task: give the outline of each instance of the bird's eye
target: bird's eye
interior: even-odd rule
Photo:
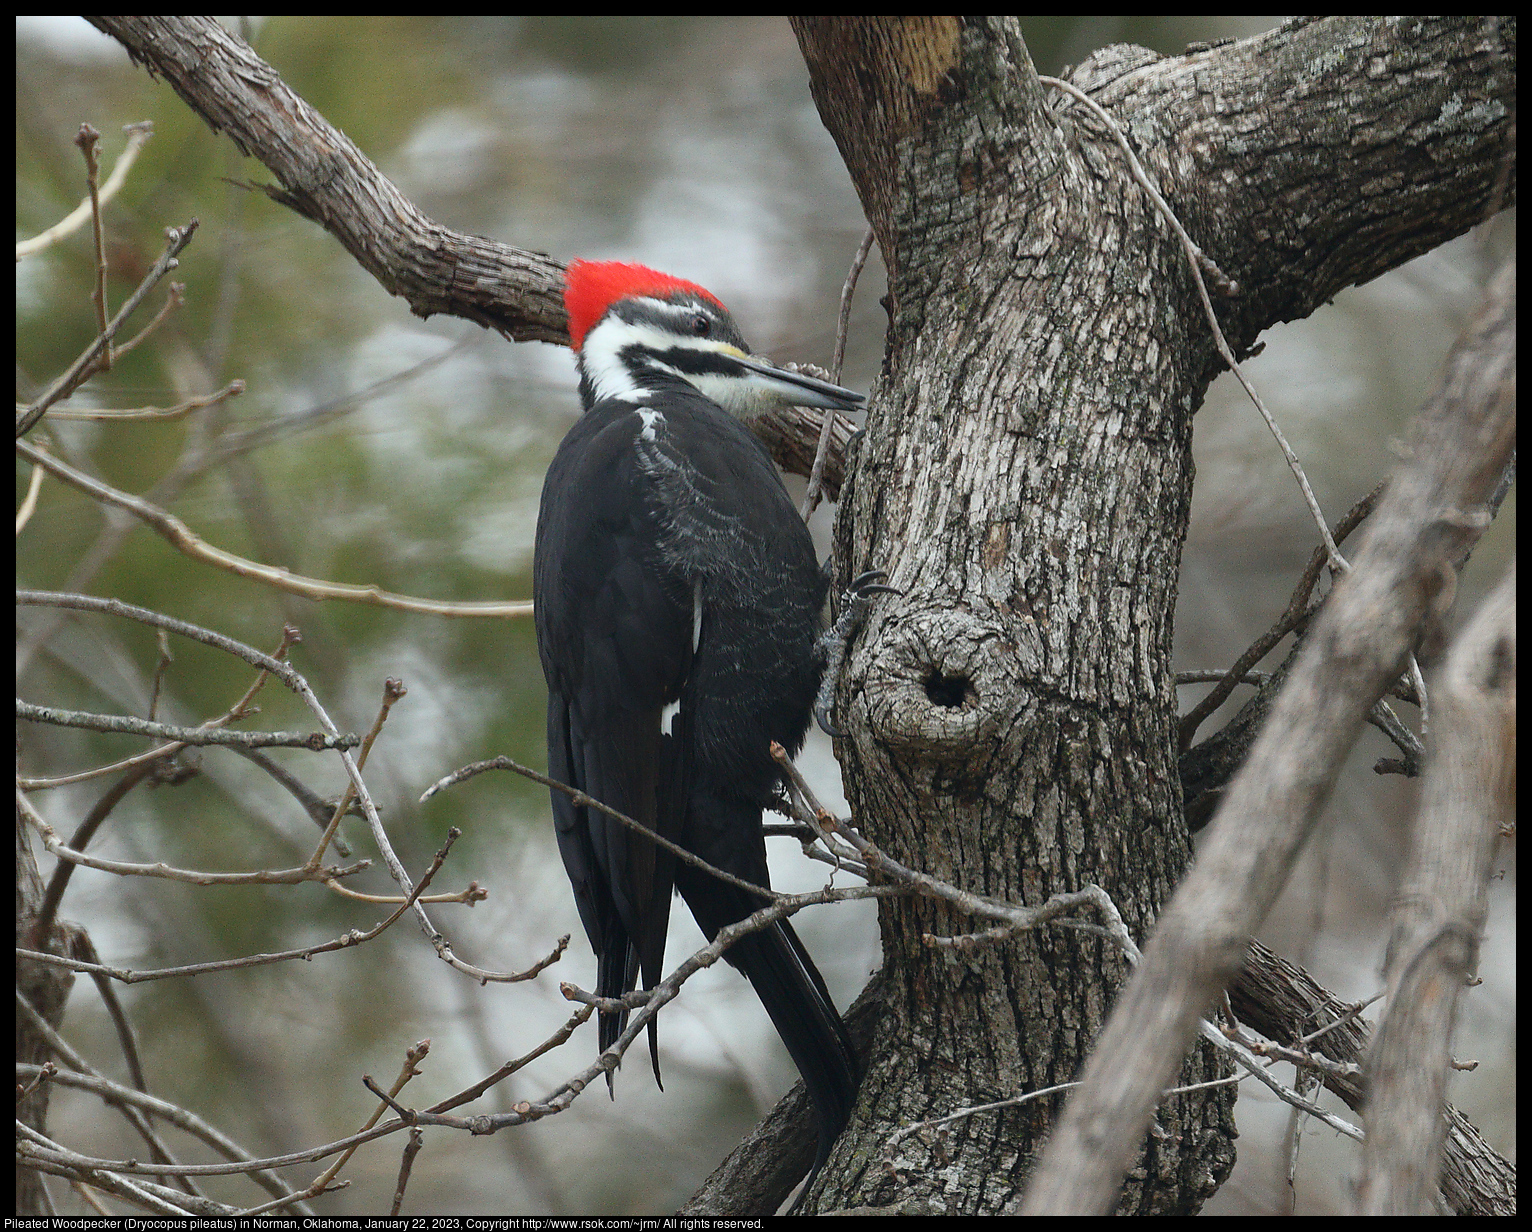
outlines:
[[[707,337],[712,331],[713,323],[706,315],[699,313],[693,316],[691,323],[691,329],[694,335],[700,337]]]

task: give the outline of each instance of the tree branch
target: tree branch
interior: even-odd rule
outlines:
[[[1461,992],[1475,971],[1494,851],[1502,829],[1513,817],[1515,789],[1515,573],[1514,564],[1459,638],[1443,668],[1437,690],[1438,733],[1430,753],[1406,871],[1395,904],[1388,977],[1389,1010],[1369,1058],[1367,1133],[1356,1205],[1362,1214],[1434,1214],[1446,1121],[1442,1115],[1450,1069],[1450,1044]]]
[[[539,341],[568,345],[567,318],[563,303],[564,264],[547,255],[452,230],[429,218],[389,181],[355,144],[284,83],[279,74],[244,41],[207,16],[91,16],[86,19],[125,46],[131,58],[165,80],[215,132],[225,132],[243,153],[262,162],[279,182],[264,189],[271,198],[324,228],[392,295],[404,298],[416,315],[450,314],[474,321],[514,341]],[[823,418],[820,412],[800,408],[762,416],[752,426],[785,470],[809,475]],[[823,485],[830,500],[838,495],[840,460],[846,434],[836,427]]]

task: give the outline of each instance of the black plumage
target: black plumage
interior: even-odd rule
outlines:
[[[805,735],[824,663],[819,643],[826,584],[809,537],[766,450],[744,425],[680,374],[702,372],[726,381],[732,355],[749,355],[717,302],[677,291],[615,301],[598,358],[582,357],[582,395],[588,408],[563,441],[545,479],[537,529],[534,574],[537,637],[548,690],[548,772],[751,884],[769,886],[761,816],[781,781],[769,742],[797,751]],[[685,863],[608,816],[551,792],[560,851],[598,964],[597,992],[612,997],[661,979],[672,888],[680,892],[707,938],[760,908],[766,900]],[[854,1050],[821,976],[785,918],[731,946],[725,958],[748,977],[805,1080],[820,1126],[816,1170],[849,1116],[858,1078]],[[628,1015],[604,1013],[598,1031],[603,1050],[619,1037]],[[807,380],[803,397],[855,399],[849,392]],[[676,348],[657,343],[656,328],[679,335]],[[686,349],[699,335],[712,338],[713,348]]]

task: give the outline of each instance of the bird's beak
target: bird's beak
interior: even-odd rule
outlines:
[[[813,377],[781,368],[760,357],[746,356],[736,359],[758,397],[774,398],[785,406],[802,406],[844,410],[859,410],[865,402],[865,395]]]

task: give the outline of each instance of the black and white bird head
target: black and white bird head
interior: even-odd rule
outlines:
[[[849,410],[861,407],[864,395],[803,374],[791,372],[751,353],[727,309],[704,287],[637,264],[575,260],[567,267],[565,296],[571,344],[578,356],[582,400],[587,408],[607,398],[643,404],[671,379],[682,379],[729,413],[744,418],[782,407],[803,406]]]

